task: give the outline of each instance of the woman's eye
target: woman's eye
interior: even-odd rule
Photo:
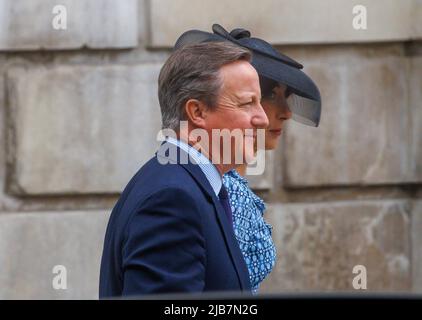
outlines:
[[[276,97],[276,93],[273,91],[271,92],[261,98],[264,100],[274,100]]]

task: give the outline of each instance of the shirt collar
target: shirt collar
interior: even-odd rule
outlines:
[[[210,162],[210,160],[197,150],[185,142],[171,137],[167,137],[166,141],[173,144],[177,146],[181,149],[189,154],[189,155],[201,169],[211,186],[215,194],[218,196],[222,186],[222,178],[215,165]]]

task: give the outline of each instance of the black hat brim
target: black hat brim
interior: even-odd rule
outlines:
[[[243,47],[249,49],[252,53],[252,59],[251,63],[260,75],[285,85],[296,95],[305,98],[291,111],[297,114],[296,120],[302,123],[313,126],[318,126],[321,113],[321,96],[318,88],[309,76],[308,76],[301,70],[302,66],[289,57],[281,54],[281,60],[265,53],[254,47],[254,38],[246,38],[238,40],[228,35],[223,35],[196,30],[189,30],[182,34],[175,43],[174,50],[176,50],[187,45],[205,42],[224,41],[229,41]]]

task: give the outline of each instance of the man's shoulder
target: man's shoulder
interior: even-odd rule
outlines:
[[[200,188],[195,180],[187,170],[180,164],[170,163],[164,164],[157,159],[157,155],[145,163],[131,179],[123,191],[121,196],[122,200],[126,202],[128,201],[133,202],[134,198],[140,201],[147,198],[156,193],[168,192],[168,190],[177,190],[191,194],[197,195]]]
[[[154,156],[141,167],[129,182],[123,191],[113,209],[112,216],[120,221],[123,225],[139,210],[143,207],[150,205],[161,205],[157,202],[162,201],[166,202],[175,200],[175,207],[181,198],[190,200],[193,206],[203,207],[204,203],[202,202],[205,197],[201,196],[201,192],[199,187],[195,181],[181,165],[175,164],[160,164]]]
[[[140,168],[136,175],[133,178],[136,184],[141,184],[145,188],[164,185],[180,185],[183,183],[187,183],[191,182],[194,183],[194,180],[186,169],[182,165],[175,163],[165,163],[161,162],[157,156],[154,156]]]

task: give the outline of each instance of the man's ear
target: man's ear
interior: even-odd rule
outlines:
[[[185,104],[185,112],[188,119],[190,121],[197,127],[202,128],[204,128],[206,125],[205,121],[207,113],[207,106],[202,102],[196,99],[189,99]]]

